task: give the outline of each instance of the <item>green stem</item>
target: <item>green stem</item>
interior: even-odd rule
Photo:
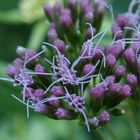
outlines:
[[[133,120],[131,121],[131,125],[132,125],[134,130],[132,131],[134,131],[134,135],[137,136],[139,132],[138,130],[140,126],[139,123],[140,125],[139,119],[136,108],[136,104],[135,106],[134,103],[130,100],[129,100],[130,114],[130,120]],[[132,123],[133,121],[133,125]]]
[[[138,115],[139,111],[138,113],[139,107],[139,105],[137,103],[130,101],[130,103],[129,103],[132,115],[137,128],[139,128],[140,126],[139,115],[138,117],[139,113]]]
[[[95,135],[97,140],[106,140],[103,135],[102,132],[98,129],[94,130],[93,132]]]
[[[119,140],[115,133],[113,132],[109,125],[105,125],[106,130],[108,131],[110,136],[112,139],[113,140]]]

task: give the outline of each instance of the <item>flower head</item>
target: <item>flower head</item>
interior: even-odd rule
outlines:
[[[44,11],[50,22],[48,26],[47,39],[46,37],[47,42],[43,42],[42,50],[38,53],[31,49],[27,49],[19,46],[16,51],[19,57],[13,61],[7,68],[7,73],[11,79],[7,78],[0,78],[0,80],[10,81],[14,86],[18,86],[22,89],[21,93],[23,99],[21,100],[13,94],[14,98],[27,106],[27,115],[29,118],[29,108],[35,109],[33,110],[46,116],[57,120],[61,119],[70,120],[77,119],[86,126],[89,132],[91,128],[95,129],[108,123],[117,105],[124,101],[125,99],[133,94],[135,88],[140,89],[136,86],[140,79],[136,76],[140,73],[140,63],[139,34],[140,28],[137,22],[139,20],[136,13],[132,13],[133,5],[131,5],[127,14],[120,14],[115,22],[113,20],[112,27],[113,39],[106,46],[102,41],[108,30],[99,31],[102,21],[104,12],[106,8],[109,8],[105,0],[100,1],[98,0],[93,1],[85,0],[79,0],[79,4],[77,0],[64,1],[63,6],[56,2],[53,6],[46,4],[44,6]],[[134,32],[134,37],[130,36],[130,38],[126,37],[130,30]]]

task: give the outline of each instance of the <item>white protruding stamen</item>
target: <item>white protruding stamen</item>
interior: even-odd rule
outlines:
[[[71,101],[71,102],[74,106],[76,110],[82,114],[85,120],[86,125],[89,132],[90,132],[90,128],[89,125],[88,120],[85,113],[83,109],[80,109],[77,105],[76,103],[75,105],[75,102],[73,100],[66,87],[64,87],[64,88],[66,92],[66,94]]]
[[[63,78],[61,78],[55,81],[48,87],[44,93],[45,94],[48,92],[53,85],[63,80]]]
[[[102,31],[97,34],[92,38],[90,39],[93,40],[98,36],[101,34],[103,34],[108,30],[106,29]]]
[[[13,82],[11,83],[15,82],[15,80],[7,78],[0,77],[0,80],[11,82]]]
[[[83,98],[84,94],[83,83],[81,85],[81,94]]]
[[[140,53],[138,56],[138,54],[140,50],[140,46],[136,51],[136,60],[139,60],[140,58]]]
[[[27,106],[27,103],[24,102],[14,95],[11,95],[11,96],[23,104]],[[30,108],[35,109],[33,106],[29,105],[28,105]]]
[[[43,75],[50,76],[54,76],[54,73],[49,73],[37,72],[25,72],[25,73],[33,75]]]
[[[78,81],[81,82],[83,81],[84,83],[84,80],[90,79],[96,77],[100,76],[97,74],[95,75],[91,75],[84,78],[80,77]]]
[[[63,99],[66,99],[66,96],[61,96],[63,97],[54,97],[46,98],[38,102],[37,104],[42,104],[46,103],[50,101]]]
[[[103,33],[102,35],[98,41],[95,47],[96,48],[97,48],[99,44],[108,31],[107,28]]]
[[[81,79],[82,79],[90,75],[96,68],[100,62],[100,60],[98,60],[96,64],[92,70],[87,74],[81,77]]]
[[[133,13],[133,9],[136,4],[139,3],[140,3],[140,1],[136,0],[132,0],[129,6],[128,11],[129,13]]]
[[[124,27],[124,29],[136,31],[134,32],[138,32],[137,31],[135,28],[131,27]]]
[[[23,85],[23,102],[25,102],[25,95],[26,89],[25,85]]]
[[[119,32],[116,32],[112,41],[112,43],[113,45],[116,39],[118,34],[123,32],[121,31],[117,31]]]
[[[114,19],[113,8],[111,4],[107,5],[105,5],[109,10],[111,14],[112,24],[114,21]]]
[[[106,59],[105,54],[99,49],[95,49],[99,51],[100,51],[103,57],[104,65],[105,68],[106,66]]]
[[[42,51],[38,53],[29,59],[27,60],[26,65],[31,61],[46,51],[47,50],[42,50]]]
[[[26,105],[27,113],[27,119],[29,119],[29,98],[27,101],[27,107]]]
[[[89,24],[89,26],[91,30],[91,36],[93,39],[94,34],[92,33],[94,33],[92,25],[90,23],[86,23],[88,26]]]

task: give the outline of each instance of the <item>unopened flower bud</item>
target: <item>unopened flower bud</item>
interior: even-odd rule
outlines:
[[[131,96],[131,87],[128,85],[126,84],[122,86],[119,93],[122,99],[124,99],[130,96]]]
[[[84,75],[91,74],[95,72],[95,68],[94,65],[90,64],[86,64],[83,68],[83,73]]]
[[[60,20],[60,24],[65,27],[68,28],[72,27],[72,23],[73,25],[72,21],[71,12],[69,9],[63,9],[63,11],[61,13]]]
[[[84,11],[85,9],[89,4],[89,0],[80,0],[80,5],[81,11]]]
[[[130,46],[130,49],[131,47],[136,55],[138,49],[140,48],[140,44],[138,43],[132,43]]]
[[[55,29],[56,29],[56,27],[55,23],[51,22],[48,26],[48,30]]]
[[[40,64],[37,64],[34,69],[36,73],[37,72],[44,73],[45,72],[45,68]]]
[[[124,66],[122,65],[119,66],[115,69],[114,74],[116,77],[120,77],[124,76],[126,71]]]
[[[77,4],[77,0],[68,0],[68,4],[71,9],[74,9],[75,8]]]
[[[111,54],[108,54],[106,57],[106,66],[109,68],[113,69],[116,63],[116,61],[117,61],[115,56]]]
[[[40,100],[43,98],[44,94],[45,91],[42,89],[36,89],[34,92],[35,99],[36,98]]]
[[[120,92],[121,86],[119,83],[113,83],[109,85],[108,90],[108,94],[111,95],[116,95]]]
[[[121,53],[123,51],[123,47],[121,42],[119,42],[114,44],[109,45],[109,47],[107,49],[107,54],[111,54],[115,56],[117,59],[118,57]]]
[[[55,14],[59,15],[61,12],[61,6],[57,1],[53,6],[53,10],[55,13]]]
[[[29,87],[27,88],[26,88],[24,92],[21,93],[24,98],[24,95],[26,99],[32,98],[34,91],[34,89]]]
[[[105,124],[109,122],[110,120],[110,114],[106,111],[104,111],[100,114],[99,119],[99,120],[101,124]]]
[[[11,64],[9,65],[8,66],[6,70],[6,72],[10,77],[14,78],[15,75],[19,73],[19,71],[16,67]]]
[[[94,36],[94,33],[95,35],[96,30],[94,27],[92,31],[90,27],[88,27],[84,34],[86,38],[91,38],[92,36],[92,32]]]
[[[24,61],[22,59],[18,58],[13,61],[13,65],[16,67],[22,68],[24,64]]]
[[[114,83],[115,82],[115,78],[114,75],[109,75],[111,76],[107,76],[105,79],[105,82],[109,85]]]
[[[120,26],[116,23],[115,22],[112,26],[112,28],[113,38],[115,36],[116,41],[117,39],[121,39],[122,37],[122,30]]]
[[[125,14],[122,14],[118,15],[117,21],[120,27],[123,28],[126,26],[126,15]]]
[[[70,115],[71,116],[69,111],[63,108],[58,108],[55,113],[56,117],[59,119],[70,119]]]
[[[50,99],[49,104],[56,108],[60,107],[60,101],[58,99],[54,99],[57,97],[53,95],[49,97],[51,98]]]
[[[70,9],[66,8],[62,10],[61,14],[62,16],[66,15],[71,16],[71,12]]]
[[[96,13],[101,14],[105,11],[106,5],[106,0],[95,0],[95,13],[98,12]]]
[[[128,64],[135,65],[136,63],[136,57],[134,52],[132,48],[129,48],[125,50],[123,56],[124,54],[124,57]]]
[[[26,57],[25,56],[26,50],[26,48],[19,46],[18,46],[16,50],[16,53],[22,58]]]
[[[86,22],[92,23],[93,19],[93,17],[94,17],[92,12],[88,12],[85,14],[85,18]]]
[[[51,17],[52,9],[50,5],[46,3],[44,6],[44,10],[46,15],[48,18],[49,20]]]
[[[90,89],[90,93],[94,101],[95,100],[96,101],[101,99],[104,95],[105,90],[103,90],[105,89],[99,86],[98,87],[94,87]]]
[[[48,35],[47,33],[48,37],[49,42],[54,42],[57,38],[57,33],[55,29],[53,28],[49,30],[48,31]]]
[[[129,13],[125,16],[127,16],[127,26],[132,27],[133,27],[138,24],[139,16],[137,14]]]
[[[34,50],[30,49],[27,49],[26,54],[25,53],[26,60],[28,60],[35,56],[37,54]],[[32,61],[34,61],[33,59]]]
[[[72,27],[72,23],[73,25],[72,20],[71,16],[70,16],[66,14],[62,15],[60,17],[60,24],[65,27],[69,28]]]
[[[94,11],[93,7],[89,6],[86,6],[84,12],[84,14],[91,13],[95,12]]]
[[[99,125],[99,119],[96,117],[92,117],[94,118],[89,119],[89,124],[95,128],[97,128]]]
[[[133,74],[128,74],[126,80],[127,78],[127,82],[130,86],[130,87],[134,88],[137,84],[137,77]]]
[[[73,102],[71,104],[74,106],[75,103],[79,109],[80,107],[82,110],[84,106],[84,102],[83,97],[74,95],[71,97],[73,100]],[[73,103],[74,101],[74,105]],[[77,109],[77,111],[78,111],[78,110]]]
[[[55,45],[60,52],[60,53],[65,54],[66,50],[65,44],[64,41],[63,41],[59,39],[57,39],[53,44]]]
[[[51,94],[57,96],[61,96],[65,95],[64,89],[60,86],[53,86],[50,91]]]
[[[97,49],[95,49],[95,54],[93,59],[96,60],[98,60],[102,58],[103,56],[104,51],[104,47],[102,45],[98,45]]]
[[[50,115],[50,110],[47,106],[47,105],[41,103],[33,105],[34,107],[35,105],[35,112],[37,112],[47,116]]]

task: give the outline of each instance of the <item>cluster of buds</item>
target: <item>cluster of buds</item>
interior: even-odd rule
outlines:
[[[55,3],[53,7],[51,7],[46,3],[44,7],[45,12],[50,22],[48,26],[48,42],[43,42],[42,50],[38,53],[32,50],[21,47],[18,47],[16,51],[19,57],[13,61],[7,68],[7,73],[12,79],[4,78],[0,78],[1,80],[5,80],[13,83],[13,85],[22,87],[21,95],[23,99],[19,99],[16,95],[11,95],[19,101],[27,106],[27,115],[29,118],[29,108],[31,108],[38,112],[51,118],[59,120],[61,119],[70,120],[79,119],[87,128],[89,132],[91,128],[95,129],[109,122],[112,115],[120,115],[124,113],[120,110],[116,107],[127,98],[132,95],[133,98],[139,89],[137,85],[139,81],[138,77],[140,65],[139,47],[140,41],[139,42],[140,34],[140,27],[137,22],[138,18],[136,18],[135,23],[131,24],[132,17],[138,16],[139,12],[132,14],[132,8],[137,2],[133,0],[130,6],[128,14],[119,15],[118,19],[115,23],[122,30],[129,27],[135,34],[130,38],[125,38],[125,36],[118,37],[118,33],[124,32],[117,29],[113,23],[113,31],[114,37],[107,47],[101,44],[101,41],[107,32],[106,30],[97,33],[101,24],[101,18],[103,15],[106,5],[105,1],[100,1],[96,0],[92,2],[88,0],[68,0],[64,2],[63,9],[59,3]],[[126,60],[126,65],[122,65],[121,62],[123,58]],[[87,40],[85,36],[90,30],[90,35]],[[86,28],[86,22],[88,22],[88,31]],[[78,5],[80,5],[80,9],[78,9]],[[78,45],[78,49],[74,47]]]
[[[103,125],[109,122],[110,120],[110,114],[106,111],[104,111],[100,113],[99,116],[95,117],[97,116],[95,116],[89,119],[89,123],[91,126],[91,127],[95,129],[96,128],[100,126],[101,125]]]
[[[139,92],[139,87],[137,86],[139,82],[139,75],[138,77],[140,70],[139,71],[140,65],[139,60],[140,36],[140,23],[139,25],[140,18],[140,14],[139,1],[135,0],[132,0],[128,9],[128,12],[121,14],[118,15],[117,20],[113,23],[112,27],[112,31],[114,39],[117,43],[120,40],[125,40],[126,45],[124,42],[121,43],[125,45],[122,52],[119,48],[119,47],[114,50],[114,52],[120,51],[121,53],[120,57],[125,60],[126,63],[125,64],[127,74],[126,76],[126,80],[127,84],[131,87],[133,95],[132,96],[133,99],[138,100],[140,99]]]
[[[72,45],[74,42],[77,47],[81,45],[82,45],[83,40],[85,40],[88,38],[90,38],[92,33],[94,33],[98,32],[101,26],[104,13],[104,12],[106,8],[106,1],[104,0],[99,1],[99,0],[92,1],[88,0],[64,0],[63,4],[63,8],[57,1],[53,6],[48,5],[50,4],[45,4],[44,6],[44,10],[47,17],[50,22],[48,26],[48,35],[47,35],[49,43],[53,43],[58,39],[62,40],[65,42],[69,41],[71,45]],[[86,26],[86,23],[90,23],[94,28],[92,32],[91,29]]]
[[[136,27],[137,23],[138,25],[139,19],[140,10],[138,5],[139,1],[135,0],[132,0],[132,1],[129,6],[128,11],[128,12],[120,14],[117,16],[117,20],[114,22],[113,20],[112,31],[113,37],[115,37],[115,39],[119,39],[123,38],[130,37],[132,36],[132,32],[131,31],[133,27]]]

